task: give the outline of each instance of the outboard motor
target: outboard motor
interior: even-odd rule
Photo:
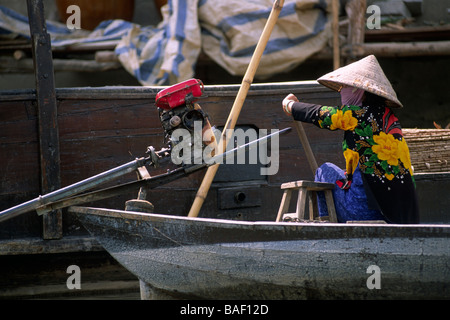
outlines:
[[[160,120],[165,133],[165,141],[169,143],[171,150],[184,139],[190,139],[191,153],[190,163],[194,163],[194,155],[197,154],[207,146],[216,142],[208,116],[196,102],[203,94],[204,90],[204,86],[201,80],[195,79],[190,79],[157,92],[155,105],[158,108]],[[182,133],[190,133],[187,135],[173,134],[176,129],[185,129]],[[192,143],[195,141],[201,141],[201,145]],[[201,147],[201,150],[194,150],[195,147]]]
[[[204,88],[203,83],[196,79],[190,79],[162,90],[157,93],[155,104],[159,111],[159,115],[165,134],[165,138],[169,145],[156,152],[153,146],[148,147],[146,152],[149,156],[137,158],[132,161],[70,185],[38,197],[0,212],[0,223],[6,220],[27,212],[35,211],[40,215],[66,207],[109,198],[122,194],[129,190],[133,190],[139,186],[139,191],[137,199],[133,199],[126,202],[125,210],[129,211],[148,212],[153,212],[153,205],[145,199],[147,190],[181,178],[206,167],[206,162],[195,162],[185,163],[192,158],[183,157],[179,168],[151,177],[147,170],[146,165],[157,167],[160,160],[171,155],[173,160],[173,150],[186,139],[197,143],[188,144],[187,152],[197,147],[201,153],[207,145],[214,151],[216,146],[216,140],[207,115],[196,102],[202,96]],[[139,175],[138,181],[130,182],[116,186],[94,191],[89,190],[118,178],[133,171],[137,171]],[[182,129],[183,135],[177,135],[176,129]],[[210,156],[214,156],[214,152],[210,152]],[[201,135],[199,140],[195,135]],[[191,155],[196,154],[195,150]]]

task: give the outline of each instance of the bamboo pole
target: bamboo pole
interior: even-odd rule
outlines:
[[[340,52],[339,31],[339,0],[332,0],[332,7],[333,21],[332,25],[333,33],[333,66],[335,70],[339,68],[340,66]]]
[[[450,55],[450,41],[428,41],[426,42],[421,42],[397,43],[393,42],[387,43],[368,43],[352,46],[352,53],[356,56],[364,56],[372,53],[378,57],[405,57],[428,56],[445,56]],[[348,52],[350,48],[344,46],[343,50],[345,55],[348,56]]]
[[[347,44],[351,50],[355,45],[359,45],[364,43],[365,30],[365,26],[366,4],[366,0],[350,0],[346,3],[345,10],[349,19],[349,27],[347,39]],[[350,54],[347,56],[346,63],[347,64],[351,63],[357,60],[357,59],[350,50]]]
[[[231,135],[231,129],[234,129],[236,123],[250,87],[262,56],[266,46],[284,3],[284,0],[275,0],[270,14],[254,52],[233,105],[221,136],[219,144],[218,152],[222,154],[226,147],[227,143]],[[200,186],[188,215],[188,217],[197,217],[206,197],[210,187],[219,167],[219,163],[209,167]]]
[[[441,56],[446,56],[450,55],[450,41],[429,41],[425,42],[397,42],[399,43],[391,42],[367,43],[352,46],[346,45],[342,46],[340,52],[341,58],[362,57],[372,54],[380,58],[418,57]],[[309,59],[322,60],[329,60],[333,58],[333,53],[331,48],[325,48],[313,56]]]

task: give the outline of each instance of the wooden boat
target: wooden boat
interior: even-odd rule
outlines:
[[[56,89],[58,111],[61,185],[66,186],[128,162],[143,154],[149,145],[160,147],[164,139],[154,102],[160,87],[105,87],[101,88],[78,88]],[[366,236],[356,237],[355,233],[345,238],[325,239],[325,230],[356,230],[354,226],[283,224],[275,226],[273,222],[282,196],[281,184],[288,181],[314,179],[296,132],[292,131],[280,138],[280,169],[276,175],[262,177],[259,173],[260,165],[233,165],[221,166],[201,211],[198,227],[187,221],[190,231],[184,235],[207,235],[199,230],[204,225],[225,226],[225,230],[244,228],[242,243],[247,242],[245,234],[254,229],[261,235],[263,229],[275,229],[274,234],[283,234],[287,230],[309,230],[316,235],[308,240],[302,235],[283,238],[291,244],[302,242],[326,247],[329,252],[333,251],[332,243],[336,243],[335,249],[342,245],[345,250],[333,255],[337,264],[341,263],[340,257],[347,251],[353,252],[346,244],[361,242]],[[35,90],[2,91],[0,98],[0,211],[34,198],[40,195],[40,154]],[[47,227],[42,227],[42,220],[34,211],[4,222],[0,226],[0,256],[29,254],[80,252],[101,250],[97,240],[116,257],[115,249],[108,247],[101,238],[90,238],[88,231],[90,224],[87,220],[100,216],[82,214],[79,218],[74,212],[64,212],[60,224],[62,230],[55,241],[45,241]],[[301,82],[252,84],[236,128],[282,129],[292,125],[279,106],[281,100],[291,92],[312,103],[338,104],[338,95],[313,81]],[[358,292],[363,297],[381,297],[382,290],[368,290],[364,283],[370,275],[365,273],[370,264],[374,264],[381,258],[389,260],[388,253],[376,251],[377,243],[381,246],[394,238],[399,241],[398,248],[406,247],[407,243],[416,246],[415,236],[426,244],[433,240],[436,234],[446,234],[446,226],[427,226],[417,228],[386,226],[376,226],[366,235],[371,236],[382,230],[391,235],[362,241],[369,246],[351,257],[363,268]],[[450,187],[450,173],[440,165],[434,172],[421,171],[416,174],[417,187],[421,210],[421,222],[429,224],[448,224],[450,220],[448,191]],[[164,228],[186,220],[174,216],[185,215],[203,177],[203,171],[152,190],[148,197],[158,213],[166,215],[170,222]],[[239,89],[238,85],[205,86],[205,97],[198,102],[211,118],[211,123],[219,127],[224,124]],[[342,133],[327,131],[305,124],[305,130],[318,164],[328,161],[344,167],[344,162],[341,149]],[[302,269],[310,261],[312,267],[306,270],[314,276],[295,281],[293,272],[292,283],[304,282],[306,291],[295,293],[294,286],[287,286],[291,293],[285,297],[316,297],[313,279],[330,279],[329,270],[322,265],[316,268],[320,260],[331,262],[320,253],[308,253],[305,248],[307,259],[303,262],[282,270]],[[137,191],[104,201],[87,204],[119,211],[122,216],[125,201],[136,198]],[[128,219],[115,219],[117,238],[128,220],[135,224],[144,216],[127,212]],[[214,242],[203,244],[195,238],[182,243],[193,243],[223,249],[227,247]],[[396,282],[388,280],[391,271],[380,266],[382,274],[382,285]],[[441,288],[447,283],[433,277],[419,280],[427,285],[436,279],[436,288]],[[447,253],[440,259],[438,252],[418,266],[428,266],[426,261],[442,261]],[[136,178],[133,173],[116,181],[122,184]],[[179,285],[186,283],[183,274],[198,274],[202,271],[182,272]],[[142,230],[129,237],[133,239],[149,236]],[[209,296],[204,292],[186,292],[182,295]],[[145,219],[161,221],[160,215],[145,215]],[[151,170],[152,176],[164,172],[166,168]],[[237,193],[244,195],[245,201],[234,201]],[[237,260],[239,270],[244,270],[245,261]],[[333,289],[346,281],[334,280]],[[278,248],[281,242],[272,240],[269,244]],[[113,218],[104,217],[103,223],[112,222]],[[247,252],[243,246],[233,252]],[[260,247],[255,255],[266,254]],[[180,232],[188,229],[180,223]],[[260,238],[257,245],[267,245]],[[447,248],[447,243],[444,247],[434,246],[436,250]],[[412,247],[422,252],[426,247]],[[401,260],[402,255],[394,256],[395,261]],[[341,293],[337,292],[329,297],[339,297]],[[322,270],[322,276],[312,270]],[[240,222],[235,220],[256,221],[262,222]],[[242,287],[249,283],[242,280]],[[398,271],[404,265],[396,265]],[[399,290],[391,293],[398,296]],[[163,243],[160,238],[153,240]],[[386,296],[392,294],[386,290]],[[443,273],[436,272],[436,277]]]
[[[91,88],[56,88],[58,108],[60,173],[61,186],[67,186],[132,160],[144,154],[148,146],[161,147],[164,140],[163,131],[154,105],[156,94],[162,87],[111,87]],[[201,217],[251,220],[273,220],[272,215],[278,208],[282,193],[279,187],[284,182],[303,179],[308,180],[314,179],[295,129],[280,139],[280,169],[276,175],[262,177],[259,173],[260,165],[226,165],[219,169],[201,213]],[[0,95],[0,178],[0,211],[24,202],[43,194],[40,188],[40,164],[42,156],[39,149],[38,119],[35,90],[24,90],[2,91]],[[279,106],[282,99],[291,91],[308,102],[334,105],[339,103],[339,95],[313,81],[253,84],[235,128],[283,129],[292,125],[292,120],[286,117]],[[447,209],[450,205],[446,192],[450,186],[450,176],[448,168],[441,165],[433,171],[418,170],[416,177],[421,210],[421,221],[425,223],[450,223],[450,218]],[[148,200],[152,202],[158,212],[168,214],[181,214],[190,204],[205,173],[201,172],[172,183],[166,187],[153,190]],[[205,97],[198,102],[208,114],[212,124],[219,127],[224,124],[237,94],[240,85],[205,85]],[[318,164],[328,161],[344,167],[344,160],[341,150],[342,133],[322,130],[306,123],[304,127]],[[0,239],[11,239],[43,236],[42,221],[32,212],[5,222],[0,229]],[[62,216],[62,236],[83,234],[83,227],[69,213]],[[94,204],[97,206],[123,210],[125,201],[137,197],[135,192]],[[233,198],[237,191],[246,194],[246,202],[236,203]],[[133,173],[118,180],[118,184],[136,178]],[[176,192],[176,199],[167,200],[171,190]],[[153,175],[164,172],[166,167],[149,172]],[[414,150],[421,151],[420,142]],[[419,167],[412,158],[413,165]]]
[[[438,299],[450,299],[450,225],[335,224],[331,223],[251,222],[201,218],[193,218],[84,207],[71,207],[70,211],[78,214],[80,220],[112,256],[141,280],[151,286],[153,292],[176,298],[229,299]]]

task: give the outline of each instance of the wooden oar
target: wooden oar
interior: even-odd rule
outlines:
[[[340,66],[340,56],[339,33],[339,0],[332,0],[332,14],[333,18],[332,22],[333,36],[333,68],[337,70]],[[314,175],[318,167],[318,166],[311,148],[302,124],[302,122],[294,121],[297,132],[301,142],[306,154],[308,162]]]
[[[302,145],[305,151],[308,162],[314,175],[318,167],[316,160],[313,153],[307,137],[305,131],[301,122],[293,120],[299,137]]]
[[[232,133],[230,129],[234,129],[236,123],[257,69],[266,46],[284,3],[284,0],[275,0],[270,14],[252,57],[233,105],[226,123],[223,130],[219,144],[218,152],[222,154],[226,147],[227,143]],[[206,197],[213,180],[219,167],[219,163],[209,167],[198,190],[192,206],[188,215],[190,217],[197,217]]]
[[[313,153],[308,139],[305,131],[301,122],[299,121],[294,120],[294,125],[296,129],[298,135],[300,139],[302,145],[306,154],[307,159],[314,176],[318,166]],[[299,102],[299,101],[294,95],[293,97],[294,101]]]

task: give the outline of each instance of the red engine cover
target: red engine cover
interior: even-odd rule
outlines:
[[[169,110],[179,106],[185,103],[187,94],[192,93],[193,98],[200,97],[203,93],[204,86],[201,80],[195,79],[190,79],[169,87],[158,92],[156,96],[156,106],[163,109]]]

